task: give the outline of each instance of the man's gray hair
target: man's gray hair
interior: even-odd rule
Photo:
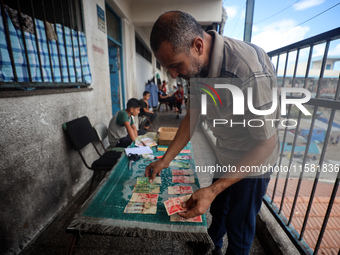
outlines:
[[[167,42],[171,44],[175,53],[188,52],[192,46],[193,40],[197,37],[203,38],[203,29],[194,18],[190,15],[186,13],[178,11],[171,11],[163,14],[158,18],[153,27],[151,32],[150,39],[150,44],[153,51],[156,52],[160,47],[163,42]]]

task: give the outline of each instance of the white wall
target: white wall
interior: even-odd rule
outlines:
[[[153,70],[152,66],[149,62],[139,55],[137,53],[136,62],[136,75],[137,79],[136,88],[136,94],[138,95],[138,99],[142,98],[142,94],[145,90],[145,85],[148,79],[152,78]]]
[[[91,91],[42,95],[0,98],[0,125],[1,129],[0,142],[0,204],[1,254],[17,254],[50,222],[68,204],[73,201],[75,196],[92,176],[92,172],[85,168],[77,152],[73,151],[68,143],[62,130],[62,123],[86,115],[93,125],[99,122],[108,123],[111,117],[111,105],[106,34],[98,29],[96,5],[98,3],[105,10],[104,0],[84,0],[85,29],[87,38],[88,54],[92,76]],[[93,150],[86,149],[84,154],[89,157],[90,162],[98,156],[89,152]]]
[[[169,1],[149,0],[131,0],[131,16],[135,25],[138,26],[152,26],[153,24],[160,15],[166,11],[177,10],[189,13],[202,25],[209,25],[214,22],[221,23],[222,13],[222,0],[173,0]]]

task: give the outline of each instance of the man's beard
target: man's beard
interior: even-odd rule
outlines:
[[[189,80],[191,78],[197,77],[200,73],[203,67],[203,63],[202,65],[199,60],[192,56],[190,56],[190,61],[191,65],[189,70],[188,71],[187,75],[183,75],[181,74],[178,76],[181,77],[187,80]]]

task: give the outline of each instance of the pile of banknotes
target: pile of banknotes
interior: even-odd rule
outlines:
[[[153,183],[149,183],[149,177],[137,177],[137,183],[132,190],[133,194],[129,202],[125,208],[124,213],[152,214],[156,214],[157,210],[157,204],[160,191],[161,177],[156,177]]]
[[[161,181],[161,177],[156,177],[152,183],[149,182],[149,177],[138,177],[137,182],[132,191],[133,195],[125,208],[124,213],[153,214],[157,214],[157,204],[160,191]],[[185,196],[174,197],[170,198],[164,202],[165,209],[170,217],[170,221],[175,222],[202,222],[202,217],[198,216],[190,219],[185,219],[177,214],[188,210],[182,206],[191,196],[193,192],[192,186],[168,186],[168,195],[183,195]],[[171,170],[172,176],[172,184],[181,183],[190,184],[195,183],[195,179],[193,171],[189,169],[190,164],[187,160],[191,159],[190,155],[185,156],[177,156],[169,165],[173,167],[183,168],[176,170]],[[190,153],[189,149],[180,153]]]
[[[178,215],[179,212],[184,212],[188,210],[181,205],[185,202],[191,197],[191,193],[193,193],[193,190],[191,186],[169,186],[168,189],[168,194],[190,194],[185,196],[175,197],[171,198],[164,202],[164,205],[166,209],[167,213],[170,217],[170,221],[175,222],[202,222],[202,216],[197,216],[193,218],[186,219]],[[172,170],[172,183],[194,183],[195,181],[192,170],[188,169],[189,170]]]

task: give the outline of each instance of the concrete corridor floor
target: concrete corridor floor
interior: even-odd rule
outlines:
[[[164,255],[168,254],[183,255],[193,254],[192,248],[184,242],[152,239],[153,240],[134,237],[121,237],[83,234],[73,254],[81,255],[102,255],[127,254]],[[74,215],[86,199],[87,189],[80,196],[68,210],[59,215],[21,254],[26,255],[57,255],[66,253],[71,241],[71,234],[66,233],[66,229]],[[215,156],[204,134],[200,128],[197,128],[191,140],[196,165],[215,164]],[[177,120],[174,111],[166,111],[164,106],[153,124],[153,130],[157,131],[159,126],[170,127],[178,127],[185,114],[185,108]],[[250,253],[252,255],[261,255],[266,254],[256,235]],[[207,174],[199,173],[198,176],[202,188],[211,184],[211,177]],[[208,226],[211,222],[211,215],[207,211],[207,216]],[[227,237],[225,237],[224,245],[222,250],[225,251],[227,246]]]

